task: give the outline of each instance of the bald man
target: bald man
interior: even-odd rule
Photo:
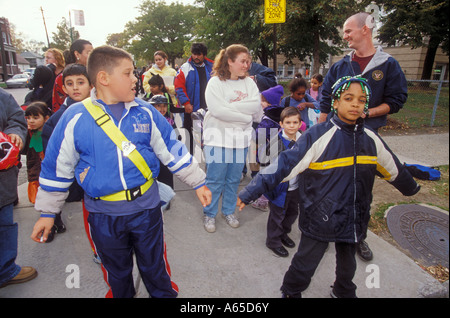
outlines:
[[[348,44],[352,51],[331,67],[324,80],[322,95],[320,102],[320,108],[321,114],[318,122],[324,122],[331,110],[331,98],[332,86],[340,77],[360,75],[367,79],[372,90],[372,94],[368,109],[362,116],[365,120],[365,126],[371,128],[377,132],[379,128],[385,126],[387,122],[387,115],[398,112],[403,106],[407,99],[407,82],[404,74],[398,62],[390,55],[384,52],[380,46],[376,48],[373,42],[373,29],[375,22],[372,16],[367,13],[357,13],[346,20],[343,27],[343,38]],[[366,242],[364,240],[357,243],[357,252],[361,259],[368,261],[373,258],[373,254]]]

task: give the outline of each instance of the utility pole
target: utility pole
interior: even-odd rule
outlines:
[[[264,9],[264,22],[267,24],[273,24],[273,69],[276,73],[278,72],[277,63],[277,24],[285,23],[286,19],[286,0],[265,0]]]
[[[42,5],[40,8],[41,10],[43,21],[45,29],[46,35],[48,46],[48,48],[50,48],[50,44],[49,40],[48,33],[45,20],[44,13],[42,7]]]

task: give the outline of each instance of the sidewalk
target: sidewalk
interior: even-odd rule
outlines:
[[[164,213],[168,259],[172,272],[172,278],[180,290],[178,298],[279,298],[281,282],[296,249],[291,249],[289,258],[279,258],[265,247],[266,222],[268,214],[248,206],[238,214],[241,224],[240,228],[234,229],[228,226],[220,215],[216,222],[217,231],[212,234],[204,231],[202,221],[202,209],[192,190],[175,178],[176,195],[171,204],[171,209]],[[92,261],[93,255],[87,240],[82,219],[81,203],[67,203],[62,215],[67,228],[66,233],[57,235],[54,241],[48,244],[39,244],[32,241],[30,236],[34,223],[39,216],[27,199],[27,183],[19,185],[19,204],[15,209],[15,219],[19,226],[19,236],[17,265],[36,267],[39,273],[37,278],[25,284],[11,285],[0,289],[0,298],[103,298],[107,290],[100,267]],[[417,298],[433,296],[429,291],[444,288],[441,284],[400,251],[369,231],[367,240],[374,253],[374,260],[367,263],[357,259],[358,267],[354,280],[358,287],[357,296],[361,298]],[[448,134],[419,136],[391,136],[384,138],[389,146],[406,162],[416,161],[428,165],[448,164]],[[332,243],[317,270],[310,286],[304,293],[304,298],[329,298],[330,286],[334,283],[335,268],[334,245]],[[148,297],[144,285],[138,280],[138,298]],[[297,244],[301,236],[296,225],[290,236]],[[71,288],[77,281],[73,279],[79,272],[79,288]],[[247,176],[241,183],[241,187],[245,186],[251,179]],[[402,148],[417,150],[412,154]],[[426,150],[425,145],[430,146],[432,150]],[[135,277],[139,276],[135,267]]]

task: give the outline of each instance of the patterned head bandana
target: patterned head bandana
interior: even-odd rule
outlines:
[[[355,76],[346,76],[339,79],[332,87],[332,102],[331,106],[332,110],[335,110],[333,106],[336,99],[340,99],[342,92],[348,89],[352,83],[360,83],[362,90],[366,96],[366,102],[364,108],[364,112],[368,109],[371,93],[371,89],[368,83],[366,78],[364,78],[359,75]]]

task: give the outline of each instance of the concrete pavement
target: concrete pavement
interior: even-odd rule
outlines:
[[[170,210],[164,212],[167,252],[173,280],[180,288],[179,299],[192,298],[279,298],[281,282],[296,249],[291,249],[289,258],[278,257],[265,247],[267,213],[248,207],[238,214],[241,225],[237,230],[229,227],[221,216],[217,217],[215,233],[207,233],[202,226],[202,209],[192,190],[175,179],[175,195]],[[37,278],[25,284],[11,285],[0,289],[0,298],[103,298],[107,290],[100,267],[94,263],[82,220],[81,203],[67,203],[62,214],[67,228],[66,233],[58,234],[51,244],[39,244],[31,241],[30,236],[34,223],[39,216],[27,199],[27,183],[19,185],[19,204],[15,209],[15,220],[19,225],[19,236],[17,265],[35,267],[39,273]],[[364,262],[357,258],[358,266],[354,281],[358,287],[357,296],[363,298],[414,298],[443,296],[448,298],[448,289],[423,270],[411,259],[396,248],[369,231],[367,241],[375,254],[372,262]],[[403,161],[423,163],[429,165],[448,164],[448,134],[419,136],[389,136],[384,139]],[[335,266],[334,245],[331,244],[318,268],[309,288],[304,293],[304,298],[329,298],[330,286],[334,281]],[[137,298],[148,297],[145,286],[139,281],[136,267],[134,272],[138,289]],[[290,237],[298,244],[300,237],[299,228],[295,225]],[[251,179],[247,176],[241,183],[241,187],[245,186]],[[434,142],[430,151],[424,151],[424,147]],[[418,150],[411,154],[405,148]]]

